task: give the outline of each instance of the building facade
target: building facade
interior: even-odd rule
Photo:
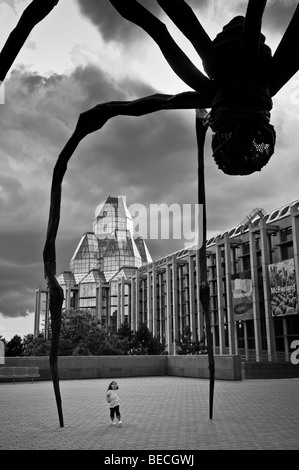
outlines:
[[[293,341],[299,338],[299,309],[297,299],[299,284],[299,200],[267,213],[261,209],[255,209],[237,226],[208,240],[206,244],[207,268],[210,291],[210,306],[214,354],[241,354],[244,360],[265,361],[289,361]],[[151,260],[143,240],[139,240],[136,244],[140,257],[131,254],[131,265],[123,263],[123,259],[119,257],[114,270],[99,270],[98,266],[112,266],[110,261],[105,265],[97,249],[90,265],[84,267],[86,273],[75,272],[75,264],[82,246],[94,246],[94,238],[87,240],[85,235],[83,245],[81,240],[72,260],[71,271],[61,275],[58,279],[65,291],[65,308],[92,308],[96,315],[115,328],[127,321],[135,332],[141,323],[146,322],[149,328],[166,346],[170,354],[177,354],[176,341],[188,325],[192,333],[193,340],[205,339],[205,326],[199,295],[200,282],[199,255],[197,246],[185,248],[155,261]],[[95,237],[104,235],[101,225],[98,233],[94,230]]]
[[[96,316],[101,321],[102,325],[107,325],[116,328],[119,305],[118,279],[129,279],[136,270],[145,264],[153,262],[145,242],[141,237],[135,237],[133,233],[133,221],[126,205],[125,198],[109,196],[106,200],[97,207],[92,226],[93,230],[84,234],[79,242],[70,262],[70,270],[62,272],[57,278],[64,292],[64,300],[63,309],[76,309],[87,310]],[[47,337],[49,320],[48,295],[48,290],[39,286],[36,290],[36,300],[34,333],[36,337],[42,329]],[[126,295],[127,287],[126,286],[122,295]]]

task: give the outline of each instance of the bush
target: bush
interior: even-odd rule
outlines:
[[[59,356],[80,355],[114,355],[137,354],[159,355],[165,353],[165,348],[161,343],[158,338],[153,336],[145,323],[141,324],[138,330],[134,333],[127,323],[122,324],[115,334],[111,330],[101,326],[100,321],[87,311],[75,310],[63,311],[58,351]],[[42,333],[35,339],[32,334],[24,337],[22,342],[20,337],[15,336],[7,346],[8,355],[41,356],[50,354],[51,343],[51,339],[45,339]]]

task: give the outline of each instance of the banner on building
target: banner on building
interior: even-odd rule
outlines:
[[[236,321],[252,319],[253,317],[253,308],[252,287],[251,270],[247,270],[238,273],[231,276],[232,292],[233,314],[234,320]]]
[[[294,259],[292,258],[276,263],[268,265],[269,273],[271,300],[271,304],[272,316],[282,316],[295,314],[299,313],[297,298],[296,279],[294,263]]]

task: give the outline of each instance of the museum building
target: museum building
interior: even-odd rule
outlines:
[[[93,231],[83,235],[70,262],[70,270],[60,273],[58,280],[64,291],[64,307],[91,311],[104,324],[116,330],[124,323],[130,324],[132,330],[136,331],[141,323],[146,323],[148,327],[165,345],[169,354],[177,354],[176,341],[188,325],[194,341],[205,339],[205,327],[199,295],[200,278],[198,247],[194,245],[153,261],[143,238],[134,236],[132,219],[123,197],[109,197],[98,207],[93,223]],[[210,304],[213,345],[215,354],[240,354],[244,360],[259,361],[289,361],[292,341],[299,340],[299,309],[297,299],[299,276],[299,199],[267,214],[262,208],[255,209],[237,226],[206,241],[207,268],[210,291]],[[42,318],[45,332],[49,317],[48,306],[48,291],[39,286],[36,291],[35,325],[34,332],[36,337],[41,330]]]

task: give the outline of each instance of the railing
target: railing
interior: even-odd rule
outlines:
[[[265,350],[262,351],[259,358],[259,361],[257,361],[256,356],[256,350],[254,349],[250,349],[246,350],[243,348],[239,348],[236,354],[240,355],[241,357],[241,361],[244,362],[276,362],[285,363],[290,362],[290,355],[287,356],[285,352],[281,351],[277,351],[275,352],[275,356],[270,360],[268,356],[268,352]],[[218,346],[215,349],[215,354],[220,354],[220,350]],[[229,354],[229,352],[228,348],[224,348],[223,354]]]

